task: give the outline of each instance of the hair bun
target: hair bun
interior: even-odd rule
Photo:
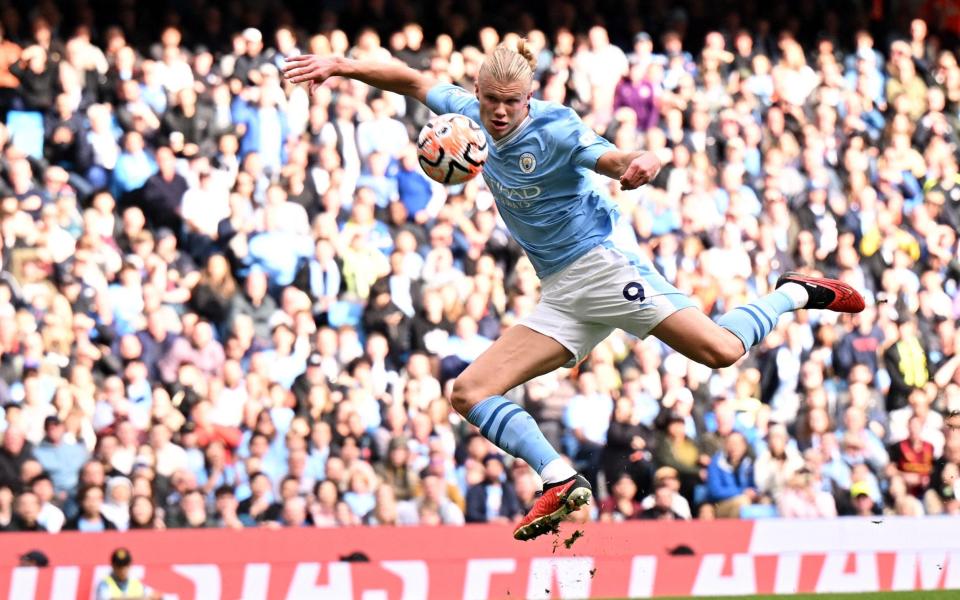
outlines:
[[[528,47],[528,40],[525,38],[520,38],[517,42],[516,52],[522,56],[527,62],[532,72],[536,72],[537,63],[537,59],[534,55],[533,51]]]

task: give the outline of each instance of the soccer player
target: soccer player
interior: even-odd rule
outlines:
[[[864,305],[861,295],[842,282],[789,273],[780,278],[774,291],[713,321],[642,258],[635,237],[621,220],[613,203],[591,186],[588,170],[619,180],[624,189],[635,189],[654,178],[662,165],[653,153],[620,150],[585,126],[572,109],[559,104],[532,99],[531,84],[536,61],[522,39],[515,49],[502,43],[483,61],[474,93],[454,85],[436,82],[429,76],[399,64],[304,55],[288,58],[283,75],[293,83],[309,83],[310,91],[332,76],[357,79],[374,87],[416,98],[438,114],[460,113],[480,123],[488,139],[488,156],[482,174],[510,231],[529,256],[541,280],[541,300],[532,314],[507,331],[454,381],[452,406],[500,449],[534,466],[544,482],[543,493],[513,533],[516,540],[528,540],[555,529],[565,515],[590,501],[592,493],[589,482],[565,462],[543,436],[534,420],[524,409],[508,401],[502,394],[526,381],[560,367],[576,365],[616,327],[642,338],[652,334],[688,358],[714,368],[728,367],[766,336],[783,313],[806,308],[859,312]]]

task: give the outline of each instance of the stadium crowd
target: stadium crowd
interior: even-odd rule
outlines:
[[[0,431],[0,530],[37,531],[222,527],[447,524],[514,520],[532,503],[539,483],[529,466],[503,457],[452,410],[445,398],[456,375],[537,302],[539,284],[531,265],[507,233],[481,177],[454,189],[434,184],[419,171],[413,138],[430,115],[424,106],[352,81],[331,80],[312,93],[281,80],[284,58],[302,52],[405,63],[471,89],[485,50],[521,31],[538,51],[536,97],[572,105],[589,125],[621,147],[656,151],[665,165],[655,182],[631,193],[598,176],[663,274],[714,316],[770,289],[779,274],[796,268],[842,278],[864,292],[869,307],[859,316],[796,312],[735,366],[714,372],[671,352],[655,339],[637,340],[618,332],[598,346],[585,363],[540,377],[508,394],[535,416],[550,439],[595,485],[600,501],[574,515],[581,520],[960,513],[960,249],[960,73],[957,23],[935,17],[892,23],[851,1],[849,13],[807,11],[815,2],[799,3],[796,18],[783,18],[786,2],[713,15],[698,1],[604,27],[592,2],[555,4],[542,22],[524,12],[507,27],[471,29],[482,2],[468,3],[463,15],[441,2],[442,27],[420,27],[408,11],[384,9],[384,2],[334,3],[312,30],[302,31],[288,12],[244,14],[193,1],[197,18],[138,19],[131,1],[104,15],[77,1],[65,16],[53,1],[41,1],[20,12],[9,3],[0,12],[0,105],[6,117],[0,131]]]

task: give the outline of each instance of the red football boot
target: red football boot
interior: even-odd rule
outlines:
[[[801,285],[808,292],[809,300],[803,308],[808,309],[822,309],[848,313],[858,313],[864,310],[865,306],[864,300],[860,293],[845,283],[834,279],[812,277],[794,272],[788,272],[781,276],[776,283],[776,289],[789,282]]]
[[[566,515],[576,510],[589,502],[592,496],[592,490],[588,481],[578,474],[571,478],[554,484],[545,485],[542,493],[530,510],[514,531],[515,539],[524,541],[533,539],[543,534],[557,530],[560,522]]]

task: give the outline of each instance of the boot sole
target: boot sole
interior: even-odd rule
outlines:
[[[554,512],[534,520],[525,526],[515,531],[514,538],[520,541],[528,541],[546,533],[557,530],[560,522],[565,516],[589,503],[592,497],[592,491],[585,486],[574,490],[568,495],[561,506]]]

